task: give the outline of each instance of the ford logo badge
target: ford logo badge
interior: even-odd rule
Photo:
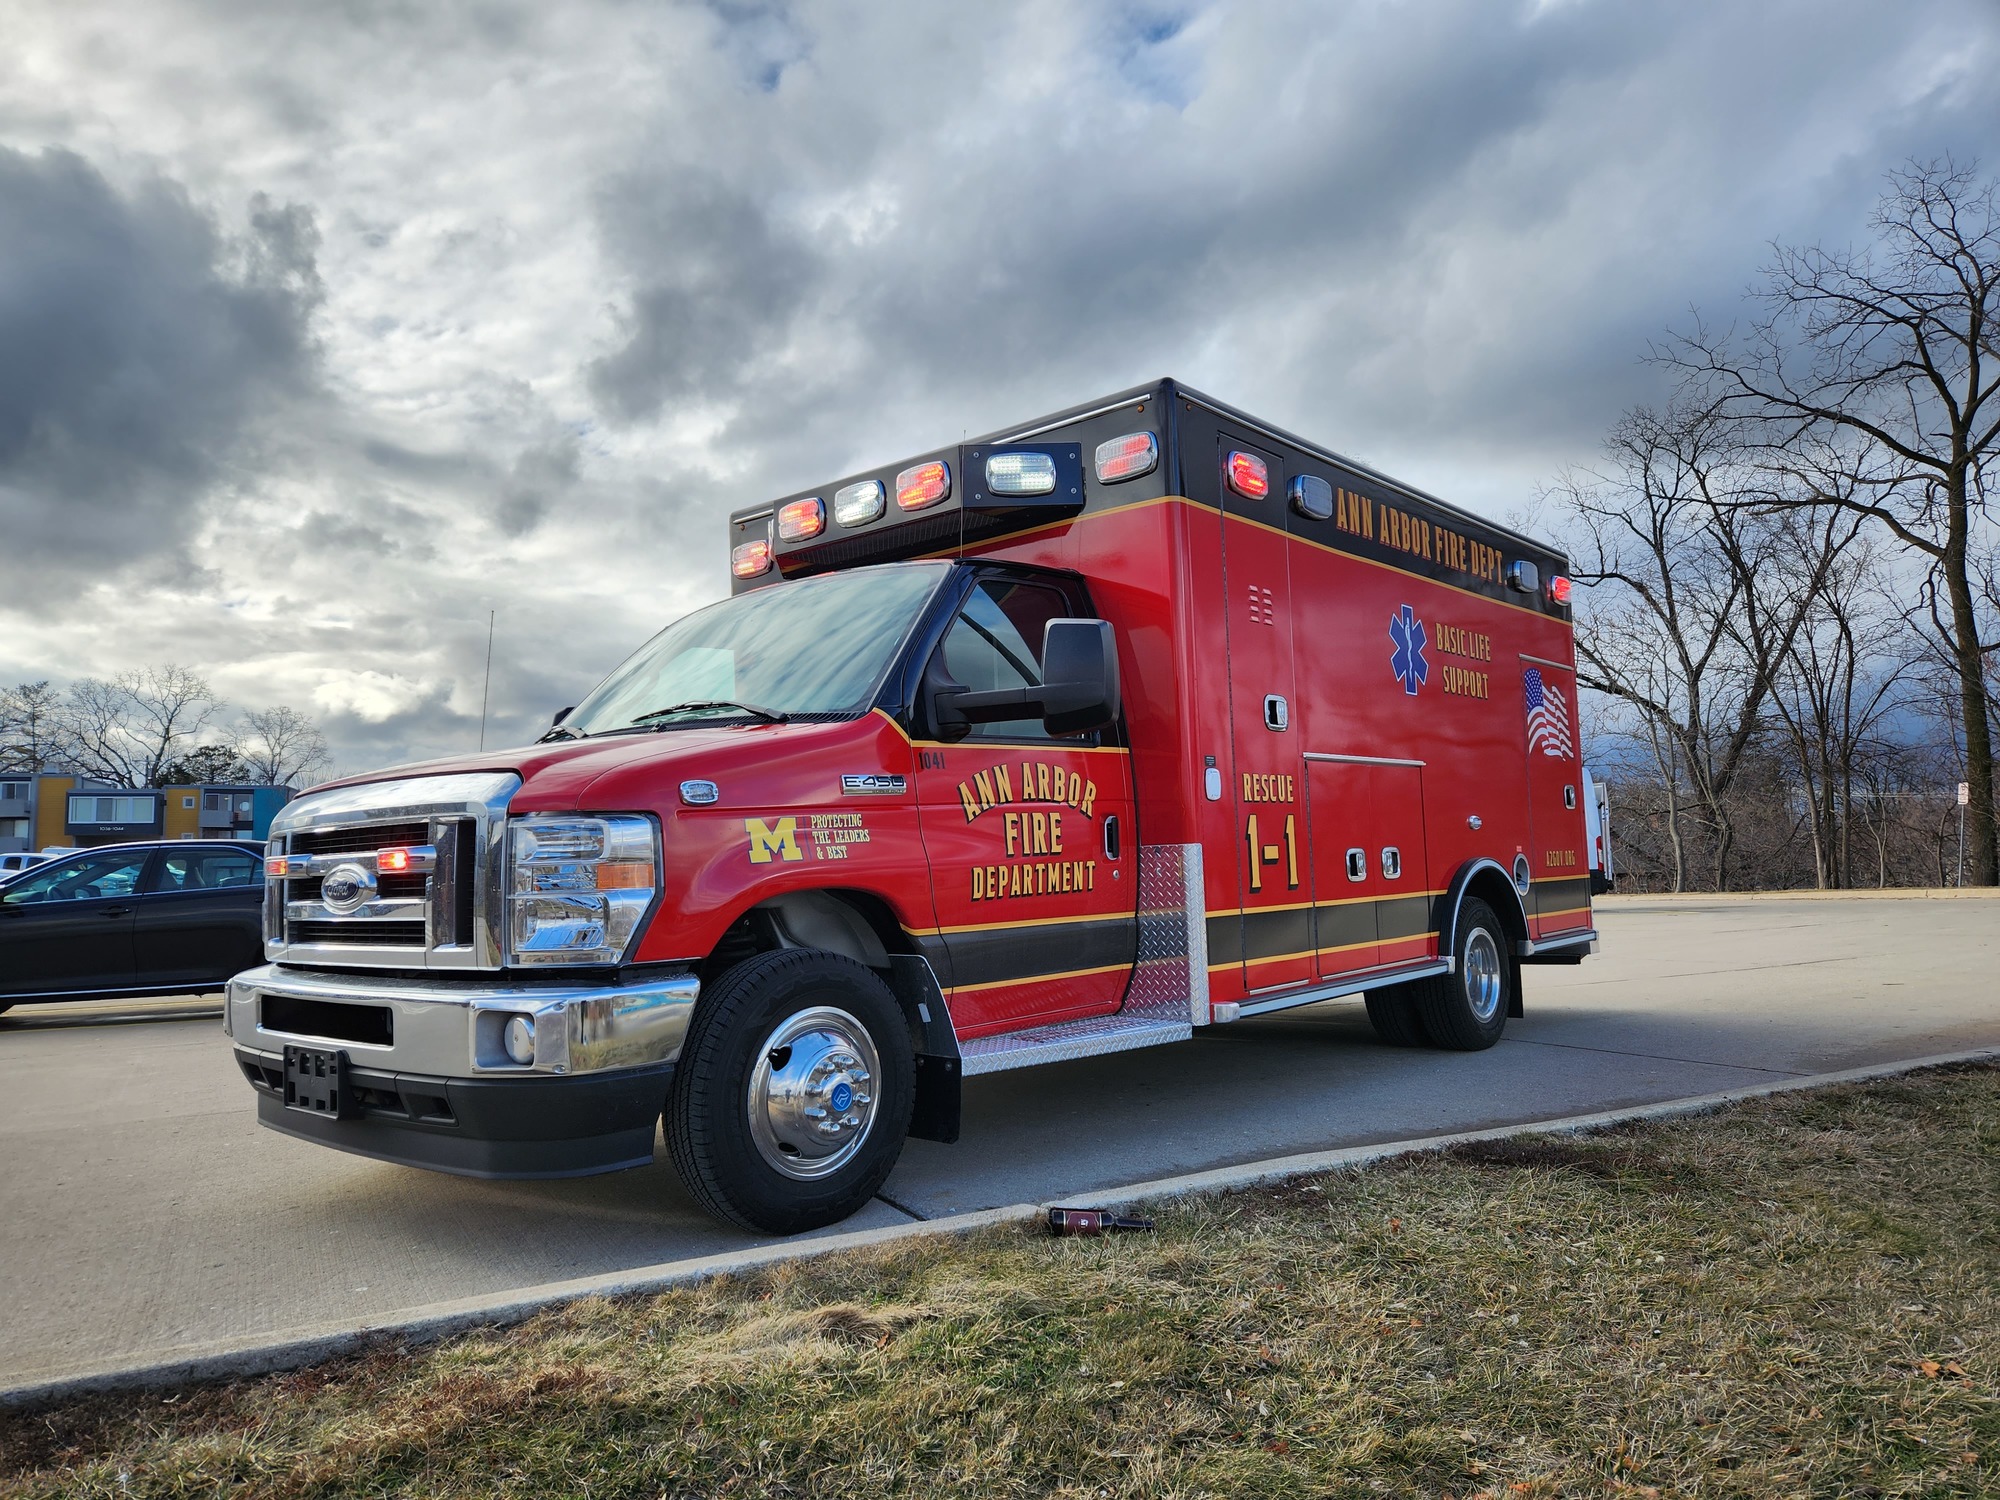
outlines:
[[[344,915],[354,912],[374,898],[378,888],[375,874],[359,863],[348,862],[338,865],[324,877],[321,889],[321,902],[331,910]]]

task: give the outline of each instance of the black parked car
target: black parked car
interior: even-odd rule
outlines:
[[[262,845],[241,842],[182,841],[126,844],[88,849],[50,859],[0,886],[0,1012],[20,1003],[180,993],[219,988],[231,976],[262,961]]]

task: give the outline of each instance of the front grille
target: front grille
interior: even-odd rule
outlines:
[[[514,772],[478,772],[393,780],[306,794],[277,815],[267,850],[273,856],[311,856],[332,866],[351,858],[365,866],[376,851],[398,847],[432,849],[435,861],[426,873],[376,872],[373,900],[347,915],[326,906],[324,874],[268,882],[264,914],[267,956],[276,963],[361,968],[497,969],[502,966],[497,924],[491,911],[508,801],[521,785]]]
[[[435,836],[454,838],[461,824],[420,822],[370,823],[297,832],[287,839],[286,853],[369,855],[382,848],[431,844]],[[285,931],[287,943],[379,947],[425,947],[427,937],[424,920],[420,919],[381,921],[330,919],[286,920]],[[377,877],[378,899],[424,900],[431,894],[433,878],[449,878],[444,868],[438,875],[384,873]],[[324,877],[316,876],[286,882],[285,899],[289,902],[318,902],[322,895]],[[438,941],[450,941],[439,933]]]
[[[379,895],[385,899],[423,897],[427,894],[430,877],[422,874],[384,874],[377,876]],[[289,899],[303,901],[319,901],[324,877],[313,876],[288,882]]]
[[[370,852],[387,847],[422,845],[430,841],[430,825],[426,822],[408,822],[364,825],[293,833],[288,837],[287,852],[303,854]]]
[[[385,921],[347,922],[335,920],[304,920],[287,922],[288,940],[296,944],[318,944],[423,947],[425,936],[424,921]]]

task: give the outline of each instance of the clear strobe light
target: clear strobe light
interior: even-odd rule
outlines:
[[[1028,452],[1006,452],[992,455],[985,461],[985,477],[988,490],[997,495],[1042,495],[1052,493],[1058,483],[1054,458],[1048,454]]]

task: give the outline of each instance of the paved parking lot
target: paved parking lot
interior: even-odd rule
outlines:
[[[1529,970],[1528,1013],[1489,1054],[1389,1050],[1374,1041],[1357,999],[1217,1028],[1178,1046],[971,1080],[960,1144],[911,1143],[882,1200],[849,1223],[858,1228],[1050,1198],[1284,1154],[1514,1123],[1714,1092],[1757,1082],[2000,1043],[2000,900],[1618,901],[1600,913],[1606,951],[1579,967]],[[220,1341],[285,1337],[345,1320],[374,1322],[426,1304],[725,1251],[755,1242],[700,1215],[666,1166],[569,1183],[490,1183],[448,1178],[333,1153],[264,1131],[214,1019],[151,1019],[143,1006],[96,1006],[82,1026],[27,1007],[0,1018],[0,1389],[177,1357]]]

